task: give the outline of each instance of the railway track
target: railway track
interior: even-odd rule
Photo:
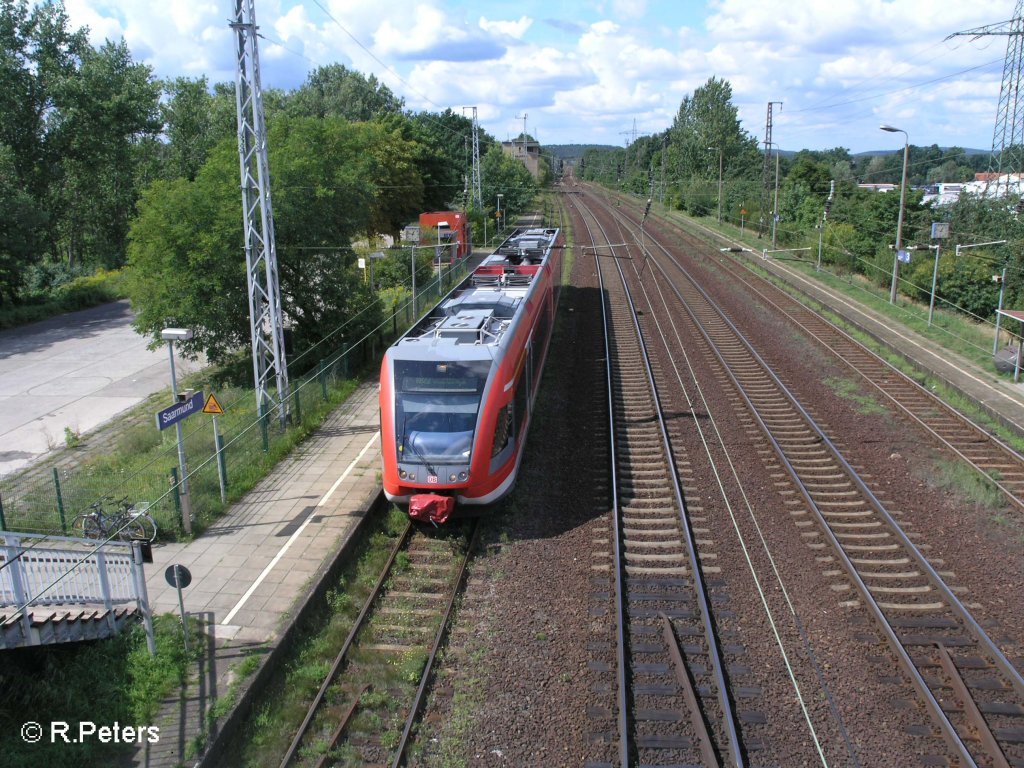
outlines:
[[[479,521],[469,525],[448,527],[441,533],[434,529],[426,532],[410,522],[396,543],[374,587],[311,704],[280,766],[403,766],[439,650],[447,634],[454,604],[463,586],[468,562],[476,549]]]
[[[732,258],[722,256],[696,237],[675,225],[665,222],[661,226],[670,227],[675,235],[696,249],[714,254],[717,265],[767,305],[772,307],[838,359],[940,445],[968,464],[1020,511],[1024,511],[1024,456],[880,357],[839,327],[768,280],[756,274],[752,268]],[[734,254],[741,249],[729,249]]]
[[[593,712],[597,739],[616,746],[616,755],[607,761],[593,761],[587,765],[746,765],[740,734],[732,704],[726,670],[730,658],[719,645],[709,594],[701,570],[698,550],[653,380],[626,281],[612,253],[595,256],[605,301],[606,351],[612,451],[611,504],[613,511],[611,559],[597,567],[607,569],[609,590],[615,595],[615,661],[600,668],[616,679],[614,705]],[[593,242],[596,232],[587,224]]]
[[[668,310],[688,318],[725,370],[776,453],[777,461],[817,525],[818,533],[839,564],[857,596],[856,601],[871,614],[958,764],[999,766],[1024,763],[1024,680],[933,567],[817,423],[691,275],[661,247],[652,242],[652,271],[657,270],[660,284],[671,284],[678,304]]]

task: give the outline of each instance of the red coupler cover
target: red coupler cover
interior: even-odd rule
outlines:
[[[419,494],[411,496],[409,506],[409,514],[412,519],[439,524],[445,523],[454,510],[455,504],[455,497],[433,494]]]

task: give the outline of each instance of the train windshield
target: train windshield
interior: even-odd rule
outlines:
[[[451,362],[423,361],[395,361],[397,451],[401,462],[425,464],[432,473],[431,463],[459,464],[469,463],[481,397],[490,368],[490,360]]]

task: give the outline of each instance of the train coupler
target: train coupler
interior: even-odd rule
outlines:
[[[412,519],[425,522],[430,522],[436,525],[445,523],[455,509],[455,497],[436,494],[415,494],[410,497],[409,506],[409,515]]]

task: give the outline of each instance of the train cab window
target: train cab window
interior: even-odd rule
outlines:
[[[439,362],[435,361],[394,361],[396,397],[395,408],[397,449],[400,462],[427,464],[438,463],[453,464],[469,464],[482,393],[490,370],[490,361]]]

